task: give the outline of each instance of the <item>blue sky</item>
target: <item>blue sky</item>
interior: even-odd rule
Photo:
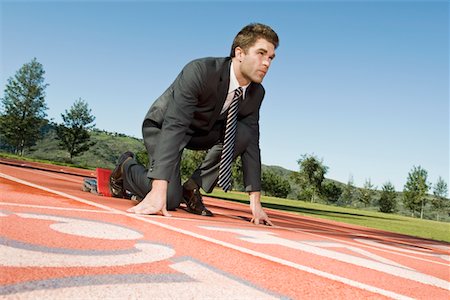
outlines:
[[[269,25],[279,33],[280,43],[276,58],[263,83],[267,91],[261,112],[261,146],[263,163],[298,171],[297,160],[304,154],[315,154],[330,168],[326,177],[346,182],[352,177],[356,186],[362,186],[368,178],[379,188],[389,180],[401,191],[411,168],[419,165],[428,171],[429,181],[434,184],[439,176],[449,183],[449,1],[396,1],[196,1],[1,1],[1,90],[5,88],[6,80],[35,56],[46,70],[48,116],[56,122],[61,122],[60,115],[80,97],[87,101],[95,116],[97,128],[141,138],[141,122],[150,105],[169,85],[188,61],[204,56],[228,56],[235,33],[248,23],[259,22]]]

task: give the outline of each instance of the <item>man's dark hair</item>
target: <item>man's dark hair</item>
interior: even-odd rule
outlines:
[[[245,52],[251,47],[255,44],[258,39],[262,38],[273,44],[275,49],[278,47],[279,43],[278,35],[276,33],[272,28],[266,25],[259,23],[251,23],[243,28],[236,36],[233,42],[230,56],[233,57],[235,56],[235,51],[236,47],[242,48]]]

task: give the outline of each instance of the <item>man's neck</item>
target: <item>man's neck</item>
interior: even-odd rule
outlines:
[[[238,82],[241,87],[248,85],[251,82],[247,80],[247,79],[243,77],[241,72],[240,71],[240,64],[241,64],[237,58],[235,57],[232,58],[233,63],[233,67],[234,73]]]

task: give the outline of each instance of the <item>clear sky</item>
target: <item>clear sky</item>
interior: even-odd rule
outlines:
[[[208,56],[228,56],[234,36],[242,27],[254,21],[268,24],[279,34],[280,44],[274,61],[263,83],[267,93],[260,113],[262,162],[298,171],[297,160],[304,154],[315,154],[329,169],[326,177],[346,182],[352,177],[356,186],[362,186],[368,178],[379,188],[390,180],[397,190],[402,190],[411,169],[419,165],[428,171],[428,180],[435,184],[439,176],[449,183],[449,1],[227,1],[15,1],[1,0],[1,88],[3,92],[7,80],[24,64],[36,57],[46,70],[48,116],[56,122],[61,123],[60,115],[80,97],[86,101],[95,116],[97,129],[122,133],[140,138],[142,120],[149,107],[174,79],[184,65],[192,59]]]

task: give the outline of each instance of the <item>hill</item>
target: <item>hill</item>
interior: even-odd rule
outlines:
[[[95,168],[97,167],[114,169],[118,157],[125,151],[130,151],[137,153],[145,151],[145,147],[142,140],[121,134],[95,130],[91,132],[91,140],[94,144],[88,151],[79,156],[75,157],[71,163],[68,152],[59,148],[58,145],[59,142],[56,137],[56,132],[53,127],[49,127],[44,134],[43,139],[39,140],[36,145],[29,149],[25,154],[25,156],[37,159],[66,163],[70,163],[85,168]]]

